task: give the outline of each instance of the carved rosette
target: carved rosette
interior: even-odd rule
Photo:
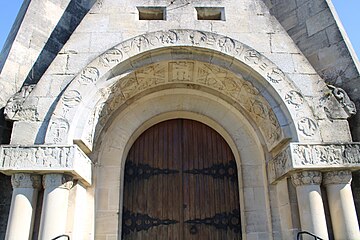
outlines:
[[[335,184],[350,184],[352,179],[352,175],[351,171],[347,170],[343,170],[341,171],[337,171],[327,172],[323,173],[323,183],[324,185]]]
[[[293,186],[312,185],[320,185],[322,180],[322,176],[321,172],[317,171],[301,171],[303,172],[299,172],[295,173],[291,176],[292,182],[295,185]]]
[[[49,188],[60,188],[70,190],[70,189],[73,185],[73,177],[69,175],[63,174],[47,174],[43,176],[43,185],[44,189]]]
[[[14,188],[30,188],[39,189],[41,186],[41,177],[38,175],[29,174],[25,173],[16,173],[11,176],[11,181],[13,189]]]

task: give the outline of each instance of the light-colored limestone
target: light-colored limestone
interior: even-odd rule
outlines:
[[[73,186],[72,178],[69,176],[61,174],[47,174],[43,176],[44,194],[39,234],[39,239],[52,239],[64,234],[66,230],[68,202],[70,188]]]
[[[33,224],[35,213],[37,201],[38,194],[38,190],[41,186],[41,177],[37,175],[18,173],[13,175],[12,176],[13,193],[10,212],[8,222],[6,235],[5,240],[28,239],[32,239]]]
[[[327,227],[324,210],[320,187],[322,176],[320,172],[314,171],[302,171],[292,175],[292,181],[296,188],[299,210],[300,217],[301,227],[303,231],[307,231],[316,235],[325,240],[329,239],[328,234]]]
[[[351,182],[352,176],[350,171],[346,170],[347,171],[325,172],[323,178],[323,183],[326,187],[328,201],[330,210],[333,229],[335,238],[341,240],[347,239],[352,240],[359,239],[360,237],[359,227],[350,184]]]

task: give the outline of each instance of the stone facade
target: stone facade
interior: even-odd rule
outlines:
[[[132,144],[146,129],[159,122],[176,118],[195,119],[215,129],[226,141],[234,154],[238,169],[242,238],[247,239],[293,239],[300,230],[312,232],[324,239],[360,239],[355,207],[351,187],[352,172],[360,168],[360,144],[351,140],[358,140],[356,81],[359,77],[356,60],[338,23],[330,1],[270,1],[252,0],[190,1],[186,2],[161,0],[155,3],[141,0],[54,1],[34,0],[24,2],[21,12],[1,56],[0,94],[1,113],[0,130],[4,131],[0,153],[0,172],[11,176],[13,190],[11,194],[9,178],[2,174],[1,185],[5,185],[4,201],[12,196],[9,214],[1,209],[2,219],[8,219],[5,239],[26,239],[36,235],[40,239],[51,239],[64,233],[74,239],[119,239],[121,235],[121,224],[125,159]],[[153,7],[165,10],[163,19],[154,20],[155,16],[139,20],[139,11]],[[198,20],[198,7],[219,12],[220,19]],[[41,10],[47,14],[33,14]],[[349,125],[348,118],[356,120]]]

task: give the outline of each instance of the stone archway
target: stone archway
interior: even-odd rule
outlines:
[[[68,143],[74,140],[83,146],[84,151],[91,151],[92,147],[93,130],[97,123],[98,110],[96,106],[106,101],[110,94],[109,90],[118,80],[139,68],[155,62],[170,60],[193,60],[206,63],[233,73],[239,78],[243,76],[253,87],[270,105],[279,124],[287,134],[287,138],[297,139],[307,141],[318,141],[322,138],[319,133],[319,127],[316,122],[311,109],[301,94],[282,71],[257,51],[233,39],[212,33],[189,30],[171,30],[145,34],[125,41],[97,58],[84,69],[70,84],[64,92],[51,117],[45,139],[45,143]],[[87,124],[92,126],[84,128]],[[216,90],[222,92],[221,88]],[[277,146],[275,144],[269,148]]]
[[[223,136],[234,154],[238,167],[240,195],[241,217],[243,222],[242,229],[244,236],[251,236],[270,235],[272,229],[270,216],[269,199],[267,184],[265,157],[261,141],[257,136],[258,134],[240,113],[235,108],[223,101],[219,101],[208,94],[202,94],[197,90],[175,89],[173,90],[164,90],[153,93],[135,101],[127,108],[118,114],[109,127],[104,129],[104,133],[100,138],[102,143],[100,148],[96,150],[99,161],[94,173],[97,180],[94,184],[94,188],[99,190],[95,199],[98,207],[95,211],[96,235],[100,237],[109,236],[119,236],[120,232],[122,208],[124,168],[126,156],[135,139],[144,131],[156,123],[169,119],[178,118],[193,119],[205,123],[210,126]],[[244,194],[250,192],[256,191],[256,198],[265,204],[258,205],[253,201],[245,201]],[[218,115],[221,111],[224,115]],[[252,218],[256,214],[256,219]]]

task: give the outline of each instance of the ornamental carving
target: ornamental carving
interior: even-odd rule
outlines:
[[[289,105],[293,105],[296,108],[300,108],[300,106],[302,106],[304,102],[304,99],[301,93],[293,90],[290,91],[290,92],[286,94],[285,99],[285,100]]]
[[[309,118],[305,117],[304,117],[300,119],[297,125],[299,131],[304,135],[308,137],[314,136],[316,133],[318,129],[318,127],[315,121]]]
[[[123,78],[111,87],[111,92],[107,101],[101,111],[99,127],[106,122],[111,113],[124,104],[131,98],[144,91],[156,87],[172,84],[172,87],[193,88],[206,87],[220,92],[234,101],[247,111],[252,118],[257,124],[267,140],[268,144],[272,145],[281,139],[282,135],[281,129],[275,114],[268,102],[264,99],[259,91],[249,82],[242,79],[230,72],[220,67],[211,64],[192,61],[168,61],[170,62],[155,63],[139,69]]]
[[[295,185],[293,186],[312,185],[320,185],[322,180],[322,176],[321,172],[317,171],[303,171],[295,173],[291,176],[292,183]]]
[[[323,183],[324,185],[335,184],[350,184],[352,179],[352,174],[350,170],[343,170],[341,171],[335,171],[327,172],[323,173]]]
[[[69,175],[64,174],[60,174],[54,173],[56,174],[47,174],[43,176],[43,185],[44,189],[51,188],[61,188],[69,190],[73,185],[73,177]]]
[[[11,181],[13,189],[14,188],[30,188],[39,189],[41,186],[41,179],[40,175],[29,174],[25,173],[16,173],[11,176]]]
[[[74,174],[88,185],[91,181],[91,161],[76,145],[68,146],[53,146],[47,145],[21,146],[4,145],[0,147],[0,172],[12,172],[16,173],[37,172],[45,172],[47,173],[53,171],[68,172]]]
[[[328,85],[328,88],[333,91],[332,92],[335,97],[348,115],[348,116],[355,115],[356,113],[356,107],[354,103],[355,102],[352,102],[348,95],[343,89],[336,87],[332,85]]]
[[[106,120],[105,115],[111,114],[113,110],[119,107],[136,94],[146,89],[150,93],[150,88],[159,86],[163,84],[174,83],[171,87],[181,87],[203,89],[203,86],[220,91],[225,96],[229,96],[230,101],[235,100],[234,105],[242,110],[248,110],[252,107],[258,114],[258,106],[262,105],[262,110],[256,123],[265,136],[267,144],[270,150],[282,139],[283,134],[278,123],[274,118],[271,108],[267,102],[253,85],[254,82],[264,85],[250,74],[245,77],[251,81],[243,81],[241,74],[237,75],[227,70],[223,75],[224,69],[218,67],[214,64],[202,63],[198,66],[197,61],[174,61],[173,67],[169,68],[168,64],[163,70],[156,67],[152,70],[145,67],[153,57],[151,51],[165,57],[164,61],[171,61],[171,55],[179,50],[179,57],[190,60],[194,55],[186,48],[196,47],[199,51],[194,52],[210,62],[218,56],[226,55],[229,60],[228,67],[236,69],[238,63],[245,66],[249,66],[273,87],[275,92],[284,97],[283,92],[296,91],[287,78],[285,73],[260,53],[248,46],[230,37],[203,31],[183,29],[173,29],[163,31],[151,32],[131,38],[110,49],[90,63],[71,83],[67,88],[64,93],[71,91],[78,91],[84,104],[79,104],[70,109],[66,106],[64,101],[60,101],[51,117],[45,140],[48,143],[66,143],[69,133],[77,134],[77,130],[65,130],[65,123],[60,128],[56,126],[52,127],[60,116],[70,125],[74,119],[80,119],[77,123],[85,125],[89,122],[94,123],[101,129]],[[288,103],[296,105],[294,112],[290,112],[293,121],[305,138],[319,139],[318,132],[306,127],[306,123],[298,122],[298,108],[301,104],[301,111],[311,119],[315,119],[309,106],[304,100],[303,104],[295,95],[289,96]],[[104,104],[100,119],[89,121],[90,114],[86,119],[76,117],[79,108],[86,106],[90,109],[95,109]],[[155,77],[146,77],[143,81],[139,76],[142,70],[156,71]],[[119,89],[112,92],[109,100],[101,95],[101,90],[110,89]],[[87,98],[88,94],[98,93],[94,99]],[[81,140],[90,133],[78,133]],[[60,137],[58,133],[61,128],[64,135]],[[131,73],[132,69],[136,69],[137,75]],[[270,95],[267,90],[263,88],[265,94]],[[248,95],[254,95],[253,99],[249,99]],[[83,127],[86,131],[93,128]],[[77,100],[70,102],[75,104]],[[255,102],[257,106],[251,106]],[[190,75],[188,71],[193,71]],[[74,128],[78,127],[74,123]],[[51,131],[55,127],[56,131]]]
[[[93,67],[86,67],[82,72],[79,81],[79,83],[83,85],[87,85],[91,83],[95,83],[99,77],[99,70],[97,68]]]
[[[4,109],[4,114],[6,118],[6,119],[13,120],[20,120],[22,119],[34,121],[38,120],[38,117],[37,106],[36,102],[32,104],[33,103],[27,104],[25,106],[25,101],[33,90],[36,85],[35,84],[31,85],[23,86],[20,91],[14,94],[8,101]]]
[[[360,143],[354,143],[340,144],[336,143],[332,144],[306,144],[292,143],[278,155],[268,162],[268,168],[271,182],[276,181],[286,176],[290,173],[297,170],[304,170],[319,169],[326,170],[345,169],[343,168],[354,170],[360,169]]]

